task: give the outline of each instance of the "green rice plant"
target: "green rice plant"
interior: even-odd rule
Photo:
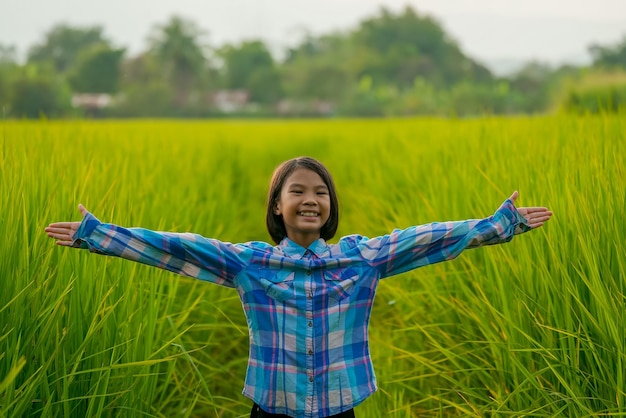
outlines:
[[[81,202],[103,221],[158,230],[190,231],[232,242],[269,239],[264,227],[266,190],[274,167],[287,158],[305,154],[321,159],[334,175],[339,192],[341,220],[337,236],[353,233],[374,236],[414,224],[489,216],[513,190],[520,190],[520,205],[548,205],[556,214],[550,223],[505,245],[468,251],[455,261],[429,266],[381,282],[370,326],[371,349],[380,391],[355,409],[358,417],[522,417],[563,417],[626,416],[626,345],[624,308],[626,284],[626,162],[623,114],[592,116],[563,115],[533,118],[425,119],[297,121],[76,121],[38,122],[4,121],[0,123],[0,233],[3,238],[0,256],[0,416],[232,417],[249,415],[250,401],[240,395],[247,362],[249,336],[237,292],[127,261],[54,246],[42,231],[49,222],[79,219],[76,205]]]
[[[584,71],[575,76],[564,79],[556,102],[560,111],[582,114],[587,113],[596,113],[619,112],[626,104],[626,72],[619,70],[594,70],[592,71]]]

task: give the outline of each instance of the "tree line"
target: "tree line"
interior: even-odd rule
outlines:
[[[71,117],[82,116],[119,117],[217,117],[229,115],[245,116],[354,116],[457,115],[541,113],[553,106],[560,79],[578,76],[588,70],[569,66],[555,68],[533,61],[509,77],[496,77],[486,66],[466,55],[435,19],[408,7],[396,14],[383,8],[351,29],[317,36],[308,35],[277,59],[262,40],[252,40],[218,46],[209,45],[207,32],[191,20],[176,15],[151,29],[145,51],[130,57],[125,48],[113,45],[100,26],[82,27],[59,24],[52,27],[40,42],[30,48],[25,63],[18,64],[14,47],[0,45],[0,104],[4,117]],[[589,49],[593,59],[592,68],[626,68],[626,40],[611,46],[592,45]],[[104,97],[106,102],[80,103],[81,98]],[[580,100],[579,93],[571,93],[567,100]]]

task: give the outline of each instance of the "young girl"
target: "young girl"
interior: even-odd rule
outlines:
[[[266,226],[276,246],[261,242],[233,244],[188,233],[168,233],[101,223],[80,204],[83,221],[51,223],[44,231],[60,245],[88,249],[92,252],[121,257],[237,289],[246,315],[250,337],[248,366],[243,394],[255,402],[250,417],[354,417],[353,409],[376,390],[377,386],[368,346],[368,324],[376,289],[381,279],[427,265],[455,258],[465,249],[511,241],[514,235],[542,226],[553,214],[544,207],[515,208],[514,203],[519,193],[514,192],[492,216],[481,220],[435,223],[394,231],[387,235],[374,238],[352,235],[341,238],[337,244],[327,243],[336,233],[339,217],[338,201],[331,175],[321,163],[307,156],[285,161],[275,171],[271,181],[267,202]]]

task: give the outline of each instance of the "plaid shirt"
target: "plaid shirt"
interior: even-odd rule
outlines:
[[[325,417],[348,410],[361,403],[377,389],[368,343],[368,324],[376,289],[380,279],[427,265],[456,258],[464,249],[510,241],[516,228],[527,230],[526,221],[508,199],[493,216],[481,220],[435,223],[394,231],[387,235],[375,238],[353,235],[341,238],[337,244],[329,244],[320,238],[305,249],[286,237],[277,247],[261,242],[231,244],[189,233],[171,233],[103,224],[90,214],[86,215],[74,237],[74,245],[97,253],[121,257],[192,277],[237,289],[245,312],[249,329],[249,361],[243,393],[269,412],[298,417]]]

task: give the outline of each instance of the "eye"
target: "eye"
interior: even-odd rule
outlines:
[[[324,191],[320,191],[316,194],[321,195],[328,195],[328,192]]]
[[[302,194],[302,191],[298,190],[292,190],[291,193],[296,194]]]

